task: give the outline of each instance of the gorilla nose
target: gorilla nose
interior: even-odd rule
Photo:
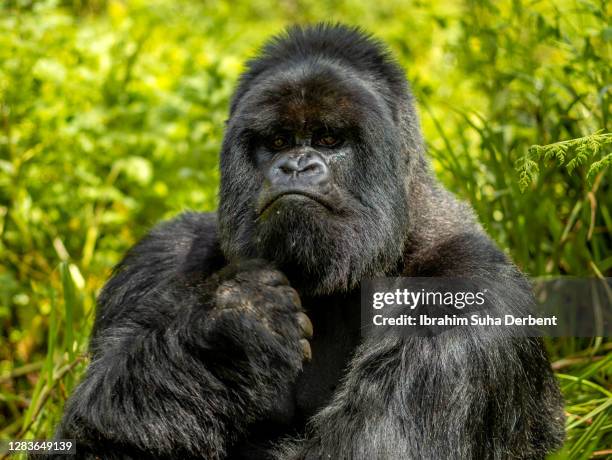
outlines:
[[[283,156],[275,161],[270,168],[270,173],[268,177],[272,185],[277,185],[316,186],[320,186],[327,182],[329,178],[329,171],[327,166],[323,159],[316,153],[306,153],[306,154]]]

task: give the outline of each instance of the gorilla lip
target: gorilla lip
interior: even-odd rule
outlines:
[[[284,197],[289,196],[300,196],[305,197],[319,204],[328,210],[333,212],[334,210],[329,203],[329,202],[319,195],[305,190],[299,189],[290,189],[288,190],[283,190],[282,192],[269,195],[263,202],[259,209],[258,215],[261,216],[274,204],[279,200]]]

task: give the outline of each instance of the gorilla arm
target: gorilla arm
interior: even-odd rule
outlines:
[[[231,265],[210,275],[225,264],[216,242],[216,220],[212,215],[188,214],[159,227],[133,249],[118,268],[101,295],[91,346],[93,358],[85,377],[68,402],[58,435],[64,438],[76,438],[80,455],[104,458],[198,457],[211,459],[224,458],[231,445],[245,430],[247,425],[275,405],[275,401],[302,366],[299,327],[296,318],[299,302],[280,274],[252,262],[242,267]],[[256,315],[249,315],[237,307],[245,296],[256,301],[259,292],[261,302],[271,301],[282,306],[275,310],[267,305],[265,314],[252,305]],[[263,323],[282,324],[274,330],[263,327]],[[254,281],[251,277],[254,272],[268,278]]]
[[[550,421],[562,418],[560,396],[556,389],[545,352],[539,339],[505,337],[498,329],[486,334],[458,328],[437,336],[403,338],[391,336],[366,339],[357,351],[342,384],[335,393],[330,404],[312,419],[306,439],[283,445],[276,454],[283,459],[367,459],[543,458],[547,451],[559,445],[563,438],[562,423]],[[460,235],[412,257],[406,276],[480,277],[489,280],[491,289],[498,292],[496,301],[502,309],[522,310],[531,300],[529,289],[524,279],[485,236],[476,235]],[[499,296],[500,285],[505,291]]]

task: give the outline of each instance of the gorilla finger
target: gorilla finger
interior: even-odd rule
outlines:
[[[302,351],[303,360],[309,363],[312,359],[312,352],[311,347],[309,341],[305,339],[300,339],[300,344]]]
[[[312,323],[307,315],[301,312],[297,314],[298,323],[302,334],[305,338],[309,339],[313,337],[313,327]]]
[[[292,306],[297,307],[298,311],[302,309],[302,304],[299,295],[296,290],[289,286],[280,286],[279,289],[282,294],[285,298],[285,299],[289,301]]]

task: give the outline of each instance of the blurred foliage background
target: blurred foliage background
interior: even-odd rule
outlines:
[[[528,275],[612,276],[611,108],[612,6],[606,0],[457,0],[453,1],[261,0],[208,1],[164,0],[76,0],[52,1],[2,0],[0,5],[0,439],[51,437],[64,402],[87,363],[87,339],[93,316],[96,294],[123,253],[155,223],[186,209],[215,210],[218,178],[217,160],[230,95],[244,62],[264,40],[289,24],[325,20],[360,25],[387,42],[406,70],[417,98],[424,130],[437,174],[450,189],[471,202],[489,232]],[[547,344],[566,399],[568,442],[557,458],[604,458],[612,455],[612,344],[602,338],[549,340]]]

